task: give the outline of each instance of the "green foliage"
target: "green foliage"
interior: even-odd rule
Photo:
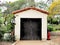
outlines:
[[[54,18],[52,21],[53,24],[58,24],[59,23],[57,18]]]
[[[12,14],[8,14],[5,19],[7,19],[5,20],[9,23],[11,23],[11,21],[14,17],[14,15]]]
[[[50,23],[52,23],[52,17],[49,17],[49,15],[47,19],[48,23],[52,24]]]
[[[4,40],[6,41],[10,41],[11,40],[11,36],[10,33],[5,33],[3,37]]]
[[[2,23],[3,24],[5,20],[4,17],[0,17],[0,23]]]
[[[35,0],[16,0],[18,1],[11,3],[13,2],[7,3],[5,5],[7,8],[7,10],[5,10],[4,14],[9,14],[16,10],[20,10],[19,9],[31,6],[39,7],[40,8],[46,10],[48,9],[48,5],[42,1],[38,3],[37,2],[37,6],[36,3],[33,1]]]
[[[47,18],[48,22],[48,23],[53,24],[59,24],[59,20],[60,18],[55,18],[52,16],[53,17],[49,17]]]
[[[21,9],[21,6],[26,3],[25,2],[24,0],[19,0],[17,1],[12,3],[10,2],[11,3],[6,3],[5,5],[7,8],[7,10],[5,10],[4,14],[11,14],[13,11]]]
[[[48,24],[48,31],[56,31],[55,27],[52,27],[54,26],[50,24],[49,26]]]
[[[14,18],[13,14],[9,14],[4,16],[1,14],[0,15],[0,38],[2,38],[4,34],[4,33],[13,31],[14,27],[14,24],[10,21]],[[6,22],[7,22],[7,23],[6,24]]]
[[[1,41],[4,34],[4,32],[2,31],[0,31],[0,41]]]
[[[6,32],[7,31],[7,27],[3,24],[1,24],[0,31],[2,31]]]
[[[41,2],[37,3],[36,7],[38,7],[45,10],[48,10],[48,5],[42,1],[39,1]]]
[[[59,31],[60,29],[60,17],[56,17],[52,16],[47,18],[48,20],[48,24],[50,25],[47,26],[49,31]]]
[[[53,27],[50,25],[48,25],[48,31],[53,31]]]
[[[14,18],[13,14],[10,14],[6,16],[8,17],[4,18],[7,20],[4,20],[8,23],[6,24],[7,30],[11,30],[8,32],[12,32],[10,31],[14,29],[14,26],[13,25],[15,25],[10,21]],[[11,27],[13,26],[13,28]]]

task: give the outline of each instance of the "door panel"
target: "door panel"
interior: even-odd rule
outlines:
[[[40,40],[41,38],[41,26],[42,28],[41,23],[41,19],[39,18],[40,19],[36,18],[21,18],[21,33],[20,31],[21,35],[20,34],[21,39],[19,40]]]

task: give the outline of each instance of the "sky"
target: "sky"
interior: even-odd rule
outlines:
[[[13,2],[18,0],[0,0],[0,4],[4,3],[2,2],[6,3],[6,1],[9,2]],[[35,2],[44,1],[46,3],[48,0],[35,0]],[[51,0],[49,0],[49,2],[53,1]]]
[[[8,2],[10,1],[13,2],[17,0],[4,0]]]
[[[7,2],[11,1],[12,2],[17,1],[15,0],[0,0],[0,2],[4,2],[7,1]]]
[[[43,1],[46,2],[48,0],[35,0],[35,2]]]
[[[17,0],[0,0],[2,2],[7,1],[8,2],[10,1],[13,2]],[[42,1],[40,0],[34,0],[37,2]],[[46,0],[41,0],[44,1],[48,1]]]
[[[0,4],[8,2],[13,2],[18,0],[0,0]],[[43,1],[46,2],[48,0],[35,0],[35,2]]]

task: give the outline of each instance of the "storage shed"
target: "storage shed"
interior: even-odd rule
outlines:
[[[19,10],[13,12],[13,13],[15,17],[15,25],[16,23],[15,28],[15,39],[18,40],[47,40],[47,17],[49,13],[46,11],[33,7],[30,7],[26,8]]]

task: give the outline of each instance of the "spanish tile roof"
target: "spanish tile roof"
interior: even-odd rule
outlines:
[[[24,11],[31,10],[29,9],[35,10],[46,14],[50,14],[48,12],[37,8],[33,7],[30,7],[26,8],[14,11],[11,13],[16,14]]]

